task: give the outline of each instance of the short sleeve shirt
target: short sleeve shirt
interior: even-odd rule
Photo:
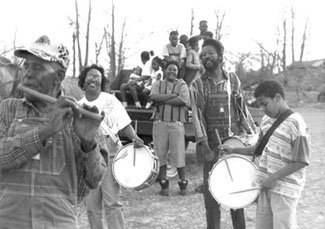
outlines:
[[[103,110],[105,112],[105,116],[103,122],[102,120],[101,125],[100,127],[103,132],[103,134],[108,134],[107,129],[108,127],[112,133],[116,134],[121,130],[131,123],[131,120],[125,109],[119,100],[113,95],[105,92],[101,92],[99,96],[96,100],[92,101],[89,101],[84,97],[79,101],[80,105],[84,103],[91,106],[96,106],[99,110],[100,114]]]

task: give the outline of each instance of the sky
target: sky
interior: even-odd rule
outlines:
[[[310,23],[309,33],[304,60],[320,59],[325,58],[325,36],[324,25],[325,21],[324,6],[324,0],[226,0],[165,0],[161,1],[153,0],[115,0],[116,20],[116,39],[120,40],[120,33],[123,21],[126,21],[125,55],[126,59],[126,67],[134,67],[140,60],[140,52],[154,50],[156,55],[161,55],[163,45],[168,43],[169,31],[178,30],[180,34],[190,34],[191,10],[194,10],[194,35],[199,33],[199,20],[207,20],[210,31],[215,32],[216,24],[215,11],[225,13],[223,30],[224,36],[221,40],[225,47],[226,51],[233,53],[258,53],[259,51],[256,41],[262,43],[265,48],[271,51],[275,49],[277,29],[281,25],[284,15],[289,15],[291,5],[296,13],[296,21],[295,25],[296,33],[295,54],[297,58],[300,53],[301,40],[306,19],[308,18]],[[49,36],[52,41],[65,43],[72,52],[72,35],[73,27],[69,25],[69,18],[75,20],[74,0],[1,0],[0,28],[4,31],[0,37],[0,50],[13,48],[14,38],[16,36],[16,46],[28,44],[45,34]],[[111,25],[111,0],[92,0],[93,9],[91,22],[90,61],[95,62],[94,52],[95,42],[99,42],[105,26]],[[82,36],[85,36],[88,5],[88,0],[78,0]],[[108,58],[105,52],[101,53],[100,65],[108,67]]]

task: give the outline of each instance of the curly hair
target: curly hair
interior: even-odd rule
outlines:
[[[254,97],[256,98],[262,96],[268,97],[270,98],[274,98],[276,94],[280,94],[284,100],[285,96],[284,87],[278,82],[274,80],[265,80],[258,85],[254,92]]]
[[[101,74],[102,78],[101,85],[101,91],[105,91],[105,87],[107,79],[106,79],[104,71],[104,68],[95,64],[93,64],[89,66],[84,68],[80,73],[78,77],[78,85],[83,91],[84,89],[84,85],[87,74],[90,70],[94,69],[98,70]]]
[[[202,48],[206,46],[210,46],[214,47],[218,55],[221,59],[221,63],[223,61],[224,49],[224,48],[223,44],[219,41],[212,39],[209,38],[207,39],[203,42]]]

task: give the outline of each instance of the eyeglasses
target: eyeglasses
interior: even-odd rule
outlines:
[[[101,75],[89,74],[88,75],[87,73],[86,78],[97,78],[95,79],[100,78],[101,78]]]

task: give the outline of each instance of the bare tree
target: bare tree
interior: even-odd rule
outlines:
[[[257,45],[258,45],[260,49],[261,63],[261,70],[263,74],[269,76],[273,76],[274,71],[277,66],[278,61],[280,57],[279,57],[277,49],[273,50],[275,51],[270,51],[266,49],[262,43],[260,42],[255,41]]]
[[[88,61],[89,47],[89,33],[90,29],[91,13],[92,9],[91,0],[89,0],[88,18],[87,25],[86,40],[85,57],[84,66],[87,66],[88,65]]]
[[[72,77],[75,77],[76,73],[76,31],[75,22],[69,17],[68,16],[69,23],[69,27],[70,25],[73,29],[72,36],[72,64],[73,70]]]
[[[225,17],[226,12],[221,13],[218,9],[216,12],[215,10],[215,14],[217,19],[216,32],[215,39],[219,41],[224,35],[222,32],[224,19]]]
[[[98,64],[98,59],[102,49],[103,43],[105,39],[107,34],[106,35],[106,31],[104,27],[104,32],[99,43],[95,42],[95,63]]]
[[[73,62],[72,60],[73,64],[73,73],[72,77],[75,77],[76,75],[76,46],[75,48],[76,44],[76,32],[74,31],[72,36],[73,44],[73,48],[72,46],[73,50]]]
[[[125,18],[122,26],[121,37],[121,38],[119,46],[118,57],[118,61],[117,72],[118,72],[123,69],[124,65],[125,58],[124,53],[124,36],[125,36],[124,34],[126,22]]]
[[[78,52],[78,56],[79,70],[80,72],[82,69],[82,59],[80,43],[80,32],[79,15],[78,2],[79,1],[75,0],[75,4],[76,18],[76,22],[75,20],[76,26],[76,39]]]
[[[110,44],[110,50],[109,54],[110,60],[110,70],[113,77],[115,77],[116,73],[116,61],[115,36],[115,8],[114,1],[112,0],[112,4],[111,19],[112,26],[111,27],[111,34],[110,39],[111,37]]]
[[[191,12],[191,17],[190,32],[190,36],[194,35],[193,34],[194,24],[194,10],[192,7]]]
[[[305,47],[306,39],[307,41],[307,36],[309,25],[309,18],[307,18],[305,23],[304,32],[303,34],[301,47],[300,54],[300,62],[302,61]]]
[[[293,8],[291,5],[291,44],[292,58],[292,62],[295,62],[295,54],[294,50],[295,38],[294,40],[295,36],[295,13]]]
[[[286,44],[287,40],[287,20],[285,17],[283,20],[283,41],[282,56],[282,66],[283,70],[286,70],[286,48],[287,42]]]

